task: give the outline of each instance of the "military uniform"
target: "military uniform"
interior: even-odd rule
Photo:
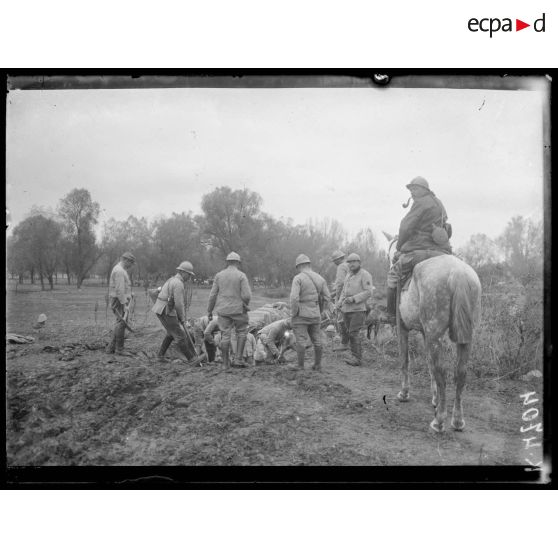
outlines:
[[[265,358],[269,361],[277,358],[280,354],[279,347],[283,347],[281,355],[288,346],[292,345],[292,339],[290,344],[285,338],[285,333],[293,328],[290,319],[282,319],[271,323],[260,330],[258,337],[258,342],[261,343],[265,351]]]
[[[217,342],[215,338],[217,333],[219,330],[218,318],[213,318],[210,322],[207,318],[207,324],[203,332],[203,337],[205,349],[208,356],[208,362],[213,362],[216,356]]]
[[[246,340],[243,352],[242,358],[247,364],[253,365],[256,351],[256,339],[252,333],[248,332],[246,336]],[[236,332],[234,329],[231,332],[231,340],[230,347],[232,351],[236,358],[241,358],[237,353],[238,346]]]
[[[441,227],[445,230],[451,230],[447,224],[447,213],[442,203],[430,189],[427,181],[421,177],[416,177],[406,187],[421,186],[413,196],[413,205],[400,224],[396,247],[398,256],[388,273],[387,281],[388,289],[388,315],[395,316],[395,291],[399,279],[405,280],[411,273],[416,264],[426,259],[445,254],[451,254],[452,250],[449,241],[449,234],[442,243],[435,241],[433,235],[434,227]]]
[[[334,284],[334,294],[336,302],[340,300],[341,294],[346,277],[349,272],[349,267],[347,262],[342,262],[337,267],[336,276]],[[338,313],[338,318],[337,320],[339,332],[341,336],[341,342],[344,348],[349,344],[349,334],[345,324],[343,313],[339,308]]]
[[[352,355],[355,359],[350,363],[360,365],[362,358],[362,349],[361,332],[364,326],[366,317],[368,310],[367,304],[371,301],[373,290],[372,278],[369,272],[361,268],[354,273],[351,270],[346,277],[338,303],[341,307],[343,313],[345,326],[348,333]]]
[[[304,356],[305,348],[309,338],[314,348],[315,358],[314,369],[321,369],[322,344],[320,327],[321,319],[321,313],[319,305],[319,300],[321,296],[325,304],[329,304],[331,296],[325,280],[322,276],[310,269],[304,269],[293,278],[290,296],[292,324],[297,340],[298,369],[304,369]]]
[[[221,350],[223,355],[225,367],[227,367],[232,328],[234,327],[237,335],[239,346],[243,349],[246,342],[249,321],[248,312],[248,307],[251,297],[251,291],[246,275],[234,265],[229,265],[226,269],[222,270],[215,276],[208,302],[208,314],[212,314],[214,309],[218,316],[218,324],[222,333],[221,342]],[[237,254],[233,253],[234,257],[240,259]],[[238,361],[238,365],[245,365]]]
[[[121,318],[125,315],[126,308],[132,298],[131,283],[128,272],[119,261],[112,269],[109,282],[109,297],[111,309],[116,317],[116,321],[113,332],[113,336],[106,351],[107,353],[122,352],[124,345],[125,331],[126,327]]]
[[[186,316],[184,302],[184,281],[181,275],[178,273],[165,282],[151,310],[156,314],[166,331],[166,335],[159,351],[159,356],[163,357],[173,340],[177,343],[179,350],[185,355],[188,360],[192,360],[196,355],[195,348],[190,340],[186,335],[181,325],[185,323]]]

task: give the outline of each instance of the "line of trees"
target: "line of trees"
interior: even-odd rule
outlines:
[[[310,220],[304,225],[296,225],[290,220],[279,220],[261,210],[262,197],[249,189],[235,190],[221,186],[202,196],[201,214],[181,212],[150,221],[133,216],[121,221],[110,218],[103,223],[99,242],[95,235],[100,209],[87,189],[74,189],[61,199],[55,215],[35,207],[26,219],[16,226],[7,240],[7,270],[22,283],[25,276],[33,282],[39,280],[44,290],[48,284],[52,290],[59,274],[64,275],[68,284],[74,282],[79,290],[85,278],[92,274],[108,279],[112,268],[122,253],[129,250],[136,254],[137,264],[133,271],[135,281],[159,281],[173,273],[177,264],[187,258],[193,263],[198,281],[209,279],[224,266],[224,257],[232,250],[241,254],[243,268],[251,280],[271,287],[286,287],[295,273],[294,260],[299,253],[306,253],[311,259],[315,269],[330,281],[334,278],[335,268],[330,259],[334,250],[341,248],[347,253],[356,252],[361,256],[363,267],[371,272],[377,286],[385,283],[388,267],[387,257],[370,229],[361,230],[351,238],[335,219]],[[521,280],[542,269],[543,223],[515,215],[510,221],[501,235],[494,240],[483,234],[475,235],[456,253],[474,267],[481,277],[506,269]]]
[[[131,250],[138,260],[133,272],[137,281],[157,281],[170,275],[181,260],[188,259],[194,264],[197,280],[207,280],[223,267],[225,257],[231,250],[241,254],[244,270],[252,280],[267,286],[283,287],[289,284],[295,272],[294,261],[299,253],[304,252],[312,259],[315,269],[331,280],[336,272],[330,258],[334,250],[341,248],[348,253],[355,251],[361,255],[364,267],[371,271],[376,283],[385,281],[388,265],[385,252],[379,249],[371,229],[361,231],[351,240],[341,225],[334,219],[310,220],[304,225],[294,225],[291,220],[278,220],[261,210],[262,200],[260,195],[247,189],[233,190],[228,187],[220,187],[203,196],[200,215],[183,212],[151,221],[133,216],[121,221],[110,218],[103,223],[99,242],[95,236],[95,226],[98,221],[100,209],[87,189],[75,189],[61,199],[55,215],[36,207],[12,232],[7,241],[7,271],[22,282],[26,276],[33,282],[38,279],[45,290],[47,284],[53,289],[59,274],[64,275],[68,284],[75,281],[78,289],[91,273],[108,280],[113,266],[124,251]]]

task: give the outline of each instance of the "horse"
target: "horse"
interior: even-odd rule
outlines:
[[[408,288],[403,289],[398,298],[397,325],[401,366],[401,378],[402,386],[397,396],[399,401],[406,402],[410,400],[408,338],[410,330],[417,330],[422,333],[425,343],[428,367],[431,379],[432,404],[435,409],[435,416],[429,426],[436,432],[444,432],[447,414],[446,401],[446,370],[441,361],[442,339],[447,331],[451,341],[456,344],[457,360],[454,376],[456,390],[451,423],[452,428],[457,431],[462,431],[465,424],[463,417],[462,396],[466,381],[466,367],[470,354],[474,330],[480,320],[481,298],[481,283],[476,273],[467,263],[452,255],[440,255],[425,260],[417,264],[414,268]]]

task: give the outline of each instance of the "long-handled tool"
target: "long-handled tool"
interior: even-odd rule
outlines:
[[[115,309],[113,309],[114,312],[118,319],[124,324],[125,328],[129,330],[130,332],[135,333],[135,332],[128,324],[126,320],[122,314]]]

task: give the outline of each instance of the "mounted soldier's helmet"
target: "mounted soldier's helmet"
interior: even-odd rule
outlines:
[[[335,251],[334,251],[331,257],[331,261],[335,262],[337,260],[344,257],[346,255],[341,250],[337,250]]]
[[[193,265],[188,261],[183,261],[176,269],[179,271],[183,271],[188,273],[191,275],[195,275],[195,274],[193,270]]]
[[[136,262],[136,258],[135,257],[131,252],[128,251],[123,254],[122,253],[121,259],[125,259],[132,263],[134,263]]]
[[[410,186],[420,186],[428,190],[430,190],[428,181],[424,178],[420,176],[416,176],[418,177],[413,178],[410,183],[405,186],[409,189]]]
[[[311,261],[308,256],[305,255],[305,254],[301,254],[296,258],[295,262],[295,266],[298,266],[302,264],[311,263]]]
[[[238,253],[234,252],[231,252],[227,255],[226,260],[227,261],[233,261],[240,262],[241,260],[241,259]]]
[[[361,262],[361,259],[359,255],[355,253],[352,253],[348,256],[346,261],[349,262],[356,261]]]

